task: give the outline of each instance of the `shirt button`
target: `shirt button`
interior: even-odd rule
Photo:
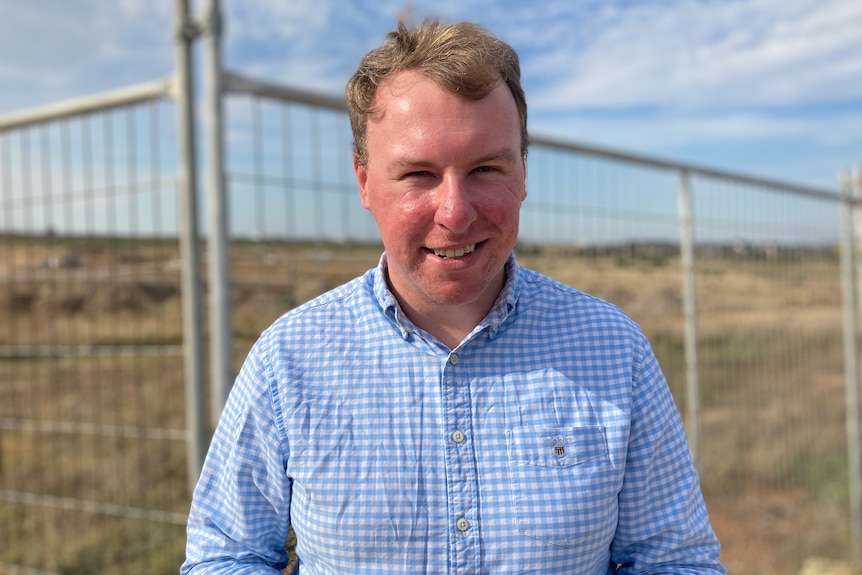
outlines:
[[[453,432],[451,436],[453,441],[457,443],[461,443],[465,438],[465,434],[460,430],[457,430]]]
[[[456,527],[462,532],[467,531],[470,527],[470,523],[467,519],[463,518],[459,518],[456,523]]]
[[[458,364],[459,360],[459,359],[458,355],[454,353],[450,355],[448,360],[449,364],[454,366]]]

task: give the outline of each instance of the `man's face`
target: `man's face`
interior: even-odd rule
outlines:
[[[513,98],[503,82],[484,99],[475,102],[445,91],[417,72],[401,72],[379,86],[375,111],[368,121],[367,134],[368,165],[355,165],[362,205],[371,212],[378,226],[387,254],[390,287],[403,306],[425,312],[452,310],[454,305],[467,312],[484,314],[490,309],[505,280],[504,265],[517,240],[520,205],[525,197],[526,166],[521,151],[519,115]]]

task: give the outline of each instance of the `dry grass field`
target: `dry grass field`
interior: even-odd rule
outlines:
[[[17,565],[44,572],[80,575],[103,573],[175,573],[183,553],[184,531],[181,520],[188,507],[182,434],[185,416],[182,363],[178,257],[175,243],[157,241],[0,238],[0,542],[0,566]],[[723,557],[731,574],[795,573],[809,556],[844,558],[849,554],[841,299],[837,255],[828,251],[763,254],[713,250],[698,255],[697,292],[702,422],[701,477],[711,516],[724,548]],[[679,257],[671,251],[648,245],[596,250],[545,247],[519,249],[519,262],[619,305],[640,323],[653,343],[681,409],[686,405]],[[233,245],[234,364],[238,366],[257,334],[282,312],[376,265],[381,247],[247,242]]]

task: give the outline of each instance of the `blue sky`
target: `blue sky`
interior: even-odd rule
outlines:
[[[379,43],[406,6],[414,16],[477,21],[514,46],[520,52],[532,133],[834,189],[837,170],[862,164],[862,2],[855,0],[486,0],[397,1],[385,0],[223,0],[226,30],[224,56],[227,67],[243,74],[338,95],[364,52]],[[27,2],[0,0],[0,114],[167,76],[174,66],[171,36],[172,0],[34,0]]]

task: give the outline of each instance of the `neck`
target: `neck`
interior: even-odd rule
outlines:
[[[442,342],[451,350],[455,349],[473,330],[484,318],[488,310],[479,313],[469,308],[464,309],[460,306],[451,306],[428,310],[421,310],[409,305],[396,295],[402,310],[416,326],[426,331]]]
[[[408,297],[395,286],[387,272],[387,284],[404,314],[418,327],[431,334],[450,349],[455,349],[489,313],[505,283],[505,273],[495,282],[490,283],[477,299],[462,304],[441,302],[419,297]]]

